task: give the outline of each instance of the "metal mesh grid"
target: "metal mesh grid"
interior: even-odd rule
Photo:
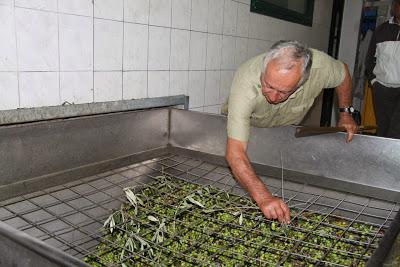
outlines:
[[[227,168],[186,157],[170,154],[163,157],[154,159],[34,193],[5,201],[0,204],[0,220],[79,258],[92,254],[98,243],[106,241],[100,230],[108,216],[126,202],[123,188],[130,186],[147,185],[162,173],[196,184],[214,186],[239,196],[245,195],[242,189],[238,186]],[[265,248],[276,256],[276,262],[282,265],[300,258],[318,258],[321,263],[332,262],[327,253],[319,254],[323,251],[340,251],[339,242],[353,242],[354,246],[363,246],[363,253],[342,252],[356,259],[359,264],[369,259],[368,249],[376,247],[379,240],[394,218],[399,208],[398,203],[390,203],[313,187],[298,183],[284,182],[285,199],[291,207],[296,207],[298,211],[292,215],[292,221],[309,222],[305,224],[290,225],[289,229],[304,233],[293,240],[283,236],[277,237],[275,242],[289,241],[292,245],[289,251],[276,248],[270,248],[264,244],[247,244],[237,237],[222,238],[224,242],[223,249],[215,252],[209,257],[217,261],[224,257],[229,247],[241,245],[250,248]],[[198,265],[205,262],[193,256],[189,256],[188,252],[202,247],[204,240],[198,240],[189,246],[188,250],[178,254],[169,253],[172,262],[177,262],[184,257],[186,262]],[[363,240],[353,241],[351,235],[358,234],[353,226],[366,223],[373,229]],[[264,181],[276,195],[281,195],[281,180],[263,177]],[[237,218],[231,218],[230,222],[215,222],[218,227],[228,224],[249,235],[256,234],[250,229],[245,229],[237,222]],[[322,224],[337,230],[336,235],[319,233],[319,228]],[[236,255],[249,263],[257,256],[247,252],[246,255]],[[346,225],[334,225],[328,218],[339,218],[347,221]],[[325,239],[334,240],[328,248],[320,244]],[[243,217],[254,219],[256,215],[252,212],[244,212]],[[320,215],[304,221],[305,214],[317,213]],[[187,226],[188,230],[199,231],[195,226]],[[139,256],[143,261],[150,260],[143,256]],[[262,260],[254,263],[262,264]],[[218,229],[213,230],[218,234]]]

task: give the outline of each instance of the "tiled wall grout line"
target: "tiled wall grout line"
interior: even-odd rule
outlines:
[[[123,4],[122,13],[122,49],[122,53],[121,72],[121,100],[124,100],[124,62],[125,37],[125,1],[127,0],[122,0]]]
[[[19,62],[18,43],[17,32],[17,28],[16,23],[17,25],[16,17],[15,0],[13,0],[13,7],[12,5],[14,24],[14,33],[16,49],[16,64],[17,68],[16,71],[17,81],[18,99],[18,107],[21,108],[21,98],[20,83],[20,79]]]
[[[60,21],[59,4],[59,0],[57,0],[57,36],[58,40],[57,44],[58,48],[58,84],[59,100],[59,104],[64,104],[62,103],[61,92],[61,70],[60,66],[61,64],[60,45]]]
[[[95,40],[95,26],[94,7],[94,0],[92,2],[92,40],[92,101],[95,102],[95,64],[95,44],[94,46]]]
[[[171,87],[171,63],[172,45],[172,12],[173,0],[171,0],[170,3],[171,3],[170,10],[170,43],[169,60],[169,75],[168,90],[167,94],[168,96],[171,95],[171,91],[170,93]]]
[[[187,67],[188,71],[187,74],[188,84],[186,90],[186,95],[189,95],[190,79],[190,72],[191,50],[191,40],[192,34],[190,30],[191,29],[191,25],[192,9],[192,0],[190,0],[190,4],[189,11],[190,9],[189,22],[189,48],[188,63]],[[190,96],[189,99],[189,107],[187,108],[190,108]]]
[[[148,38],[147,43],[147,72],[146,70],[147,78],[146,95],[146,97],[149,97],[149,51],[150,33],[150,12],[151,6],[150,1],[152,0],[149,0],[149,9],[147,19],[147,28],[148,32],[147,37]]]
[[[204,107],[206,103],[206,96],[207,78],[207,65],[208,47],[208,41],[210,32],[209,34],[208,29],[208,20],[207,18],[206,42],[205,63],[204,70],[205,76],[204,80],[203,97],[203,101],[202,105],[203,109],[204,112]],[[207,10],[209,10],[209,2],[207,2]]]

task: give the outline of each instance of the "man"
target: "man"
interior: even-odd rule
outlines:
[[[338,125],[345,127],[348,133],[346,141],[350,141],[357,130],[357,126],[351,115],[351,79],[346,65],[317,50],[307,48],[298,42],[294,41],[280,41],[273,45],[267,53],[254,57],[240,66],[235,75],[227,104],[222,109],[222,113],[228,114],[228,123],[227,128],[228,136],[226,158],[234,175],[239,182],[250,194],[266,217],[276,219],[284,223],[290,223],[290,212],[286,203],[271,194],[265,185],[255,173],[246,152],[250,129],[250,125],[258,127],[270,127],[300,123],[303,118],[323,88],[331,88],[336,87],[339,105],[342,108]]]
[[[394,138],[400,138],[400,0],[396,0],[392,2],[392,10],[393,17],[388,21],[379,26],[374,32],[371,40],[366,58],[366,75],[372,86],[376,120],[378,128],[377,133],[378,136]]]

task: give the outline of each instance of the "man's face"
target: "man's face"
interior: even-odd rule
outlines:
[[[260,76],[261,83],[261,87],[262,93],[270,104],[278,104],[283,102],[287,100],[290,95],[296,91],[299,82],[301,78],[301,64],[299,63],[295,65],[292,69],[288,70],[284,70],[279,68],[279,64],[276,60],[272,59],[267,65],[265,72]]]

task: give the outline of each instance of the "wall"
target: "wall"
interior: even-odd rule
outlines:
[[[356,58],[359,34],[362,9],[363,4],[363,0],[353,0],[349,1],[345,1],[343,16],[342,25],[342,29],[340,39],[340,44],[338,58],[343,61],[347,63],[349,68],[350,74],[352,75],[354,71],[354,66]]]
[[[338,58],[344,62],[348,65],[351,76],[353,76],[357,52],[360,26],[361,16],[362,10],[363,0],[347,0],[345,2],[343,15]],[[337,105],[333,105],[332,110],[331,125],[336,125],[338,119],[338,114]],[[360,104],[356,101],[353,100],[355,108],[360,111]],[[335,103],[337,100],[335,97]]]
[[[220,104],[226,99],[235,70],[243,61],[266,50],[275,41],[281,39],[296,39],[322,50],[327,50],[332,0],[315,0],[313,27],[308,27],[249,12],[251,0],[95,0],[93,5],[92,0],[0,0],[0,99],[0,110],[32,107],[60,105],[64,103],[82,103],[183,94],[190,95],[190,109],[219,113]]]

